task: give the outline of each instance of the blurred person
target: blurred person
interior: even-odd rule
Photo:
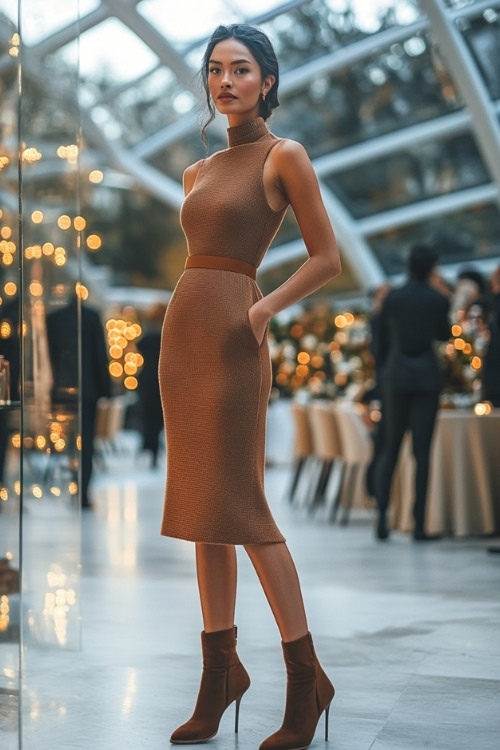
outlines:
[[[144,359],[144,363],[138,375],[138,395],[141,408],[142,430],[142,450],[150,453],[152,458],[152,467],[158,466],[159,438],[163,428],[163,419],[158,376],[158,366],[161,341],[161,329],[165,314],[166,308],[165,304],[158,303],[149,310],[146,319],[144,334],[137,344],[137,349]]]
[[[496,408],[500,408],[500,264],[492,274],[490,282],[491,294],[490,296],[491,306],[488,323],[489,340],[486,352],[483,359],[482,378],[482,397]]]
[[[10,372],[10,400],[17,403],[20,399],[20,350],[19,327],[19,297],[17,296],[2,304],[0,313],[1,321],[7,323],[9,327],[9,335],[0,337],[0,353],[9,364]],[[5,476],[5,469],[9,435],[11,431],[10,422],[10,411],[7,407],[0,410],[0,487],[4,486]]]
[[[365,481],[367,493],[371,498],[375,498],[375,481],[376,467],[382,451],[384,443],[383,396],[383,371],[377,362],[380,315],[383,303],[391,288],[391,283],[385,282],[377,287],[373,293],[372,311],[370,317],[370,350],[374,360],[375,370],[375,381],[373,387],[365,393],[363,401],[367,403],[375,401],[379,403],[380,420],[373,423],[371,433],[373,444],[373,453],[371,461],[367,468]]]
[[[439,257],[432,247],[416,245],[411,248],[408,263],[408,280],[404,285],[389,292],[381,309],[376,358],[384,377],[383,400],[385,428],[385,442],[376,471],[376,497],[379,513],[376,534],[381,541],[388,538],[387,512],[389,505],[392,480],[404,434],[409,429],[412,435],[412,449],[416,461],[415,494],[413,512],[415,523],[413,535],[416,541],[427,541],[433,539],[425,532],[425,511],[429,471],[430,449],[443,381],[434,349],[435,341],[446,341],[450,335],[448,300],[429,285],[429,279]]]
[[[50,361],[52,366],[53,381],[52,402],[61,405],[77,403],[79,382],[81,382],[81,436],[82,441],[81,460],[81,507],[87,509],[92,507],[88,491],[92,474],[96,411],[99,398],[111,396],[111,389],[105,335],[99,312],[80,301],[80,313],[78,313],[78,301],[76,294],[68,303],[47,315],[47,329]],[[78,374],[81,366],[81,381]],[[76,388],[76,395],[71,391]],[[80,319],[80,336],[78,328]]]
[[[337,245],[312,166],[304,148],[294,141],[276,138],[264,123],[277,105],[278,65],[272,45],[264,32],[244,24],[218,27],[208,41],[201,70],[211,121],[217,111],[228,118],[228,147],[188,167],[184,175],[185,200],[180,215],[188,243],[186,267],[169,302],[163,330],[159,372],[165,420],[168,466],[162,534],[195,542],[199,591],[204,627],[202,634],[203,668],[198,697],[192,718],[173,732],[170,742],[183,744],[207,741],[216,735],[222,714],[231,702],[236,702],[236,731],[240,701],[251,682],[237,655],[234,621],[237,574],[235,545],[243,545],[258,575],[280,631],[287,672],[287,699],[282,727],[260,745],[261,750],[288,750],[310,746],[319,718],[325,711],[325,727],[335,689],[318,662],[308,627],[297,573],[285,540],[274,522],[264,493],[265,427],[271,381],[267,329],[271,317],[320,288],[326,281],[341,272]],[[310,258],[284,284],[264,297],[255,283],[255,272],[281,224],[289,204],[294,211]]]

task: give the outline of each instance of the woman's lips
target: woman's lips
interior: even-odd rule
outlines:
[[[220,94],[218,97],[219,100],[228,101],[236,100],[237,97],[231,94],[225,93],[224,94]]]

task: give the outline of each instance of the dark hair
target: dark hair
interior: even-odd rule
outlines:
[[[236,39],[245,45],[256,60],[260,68],[263,80],[269,75],[273,75],[275,80],[265,99],[260,101],[259,115],[265,120],[269,118],[273,109],[279,106],[278,96],[279,70],[278,62],[272,45],[266,34],[257,28],[247,24],[232,24],[227,26],[221,25],[217,27],[208,40],[202,63],[200,74],[206,98],[209,114],[208,120],[203,124],[202,135],[205,140],[205,130],[215,117],[215,109],[211,99],[208,84],[208,64],[214,48],[218,43],[227,39]]]
[[[408,268],[410,277],[415,278],[420,281],[426,281],[438,260],[438,254],[434,248],[430,246],[422,244],[416,244],[410,250],[408,261]]]

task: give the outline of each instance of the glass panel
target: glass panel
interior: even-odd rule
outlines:
[[[65,26],[78,20],[78,9],[72,0],[62,3],[58,0],[44,0],[33,7],[29,17],[23,18],[23,40],[25,44],[33,45],[56,32]],[[84,15],[96,9],[100,5],[100,0],[80,0],[80,14]],[[18,4],[13,0],[0,0],[0,11],[11,9]]]
[[[29,46],[22,47],[22,94],[20,132],[22,147],[21,191],[22,279],[20,297],[22,305],[23,399],[21,424],[12,440],[13,447],[21,445],[23,546],[22,553],[22,734],[25,747],[48,746],[57,734],[57,720],[64,718],[66,695],[61,694],[58,677],[65,664],[64,651],[80,648],[80,467],[81,435],[79,412],[79,304],[74,290],[80,276],[79,250],[83,225],[79,205],[80,116],[78,103],[77,46],[71,59],[59,52],[33,63]],[[78,18],[78,0],[66,0],[63,16],[57,15],[61,4],[22,0],[20,29],[36,15],[43,28],[53,16]],[[66,734],[67,746],[74,744]]]
[[[134,80],[158,65],[158,58],[148,46],[136,35],[118,20],[113,18],[105,21],[83,33],[79,39],[65,46],[62,50],[65,59],[73,60],[78,55],[81,76],[83,80],[90,79],[96,79],[114,86],[118,82]],[[73,5],[74,0],[70,0],[69,5]]]
[[[469,134],[442,141],[435,141],[416,145],[377,160],[372,160],[361,169],[359,165],[323,178],[324,182],[338,195],[355,218],[361,218],[385,210],[486,183],[491,181],[473,138]]]
[[[122,90],[118,89],[114,95],[107,81],[87,80],[83,94],[86,101],[92,98],[99,106],[93,109],[93,119],[106,130],[112,128],[110,135],[120,138],[125,145],[131,146],[149,135],[174,122],[180,117],[193,109],[199,103],[194,95],[179,84],[171,71],[165,68],[159,68],[151,74],[141,79],[138,84]]]
[[[461,108],[462,104],[442,60],[425,35],[419,35],[376,52],[372,56],[352,65],[348,69],[328,75],[312,77],[310,84],[287,97],[281,108],[277,110],[273,124],[276,134],[293,138],[304,144],[312,158],[317,156],[446,114]]]
[[[457,19],[457,25],[461,30],[475,60],[479,71],[493,100],[500,98],[500,68],[499,64],[500,56],[500,9],[489,8],[480,16],[474,19]]]
[[[3,750],[18,750],[20,739],[19,711],[20,671],[20,622],[21,614],[20,591],[20,467],[19,452],[11,445],[12,433],[19,433],[19,374],[20,348],[18,332],[19,320],[19,233],[18,210],[18,85],[19,47],[17,3],[10,2],[0,6],[0,745]],[[10,405],[5,370],[6,360],[10,368]]]
[[[152,166],[163,171],[171,177],[180,181],[186,167],[207,156],[207,152],[201,139],[199,127],[187,136],[175,142],[174,146],[169,146],[160,152],[153,154],[149,160]],[[211,127],[208,129],[209,139],[209,145],[208,152],[209,154],[227,147],[227,140],[221,132]]]
[[[405,270],[406,253],[410,244],[421,242],[431,242],[438,248],[441,264],[452,263],[467,263],[500,256],[500,212],[495,205],[479,205],[454,214],[450,214],[416,224],[409,225],[402,228],[388,230],[369,238],[370,245],[388,274],[400,273]]]
[[[478,2],[478,0],[444,0],[445,5],[452,9],[457,10],[474,4]]]
[[[379,0],[370,4],[363,0],[312,0],[280,15],[262,27],[273,41],[280,61],[280,67],[283,72],[291,70],[309,61],[394,26],[405,26],[418,20],[421,16],[418,3],[413,0]]]

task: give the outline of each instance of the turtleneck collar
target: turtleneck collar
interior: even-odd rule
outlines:
[[[270,133],[262,117],[260,117],[237,126],[231,127],[227,129],[229,147],[237,146],[254,142],[260,139],[264,136]]]

